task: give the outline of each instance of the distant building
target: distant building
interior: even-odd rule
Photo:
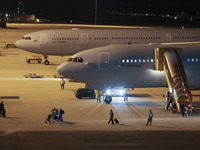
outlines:
[[[14,16],[13,21],[16,22],[36,22],[35,15],[33,14],[28,15],[30,14],[14,14]]]

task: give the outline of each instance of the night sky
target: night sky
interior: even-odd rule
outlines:
[[[88,16],[89,17],[93,17],[95,7],[95,0],[57,0],[53,1],[49,0],[20,0],[24,3],[25,7],[25,13],[28,14],[36,14],[37,19],[38,18],[45,18],[54,20],[59,19],[63,20],[68,19],[66,20],[73,19],[75,15],[76,16],[84,17]],[[172,0],[159,0],[161,1],[155,0],[98,0],[98,13],[100,13],[108,11],[119,11],[126,12],[131,11],[149,13],[154,12],[152,11],[158,12],[162,12],[169,13],[177,11],[185,11],[183,10],[192,11],[198,11],[198,9],[200,13],[200,0],[184,0],[180,1]],[[2,10],[6,10],[17,11],[17,6],[18,0],[0,0],[0,9]]]

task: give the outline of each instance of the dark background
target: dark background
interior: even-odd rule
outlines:
[[[192,16],[197,15],[197,12],[200,12],[200,0],[174,1],[176,0],[162,0],[158,1],[152,0],[98,0],[98,13],[97,24],[108,24],[131,25],[151,25],[156,22],[158,25],[171,24],[177,24],[184,25],[184,22],[187,22],[192,25],[195,24],[199,25],[200,19],[190,22],[187,20],[181,20],[175,21],[170,18],[166,18],[164,19],[158,16],[163,14],[166,15],[179,15],[182,13],[188,17]],[[53,1],[47,0],[20,0],[24,3],[23,7],[25,14],[35,14],[37,18],[43,18],[51,20],[51,22],[75,23],[94,24],[95,0],[57,0]],[[17,12],[19,0],[0,0],[0,10]],[[150,17],[136,16],[128,15],[130,12],[139,14],[143,14],[147,13],[156,14],[156,17]],[[107,12],[118,12],[124,14],[112,14]]]

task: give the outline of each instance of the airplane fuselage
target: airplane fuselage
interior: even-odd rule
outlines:
[[[47,55],[71,55],[81,51],[89,49],[108,45],[113,44],[129,44],[152,43],[162,43],[185,42],[191,42],[200,41],[200,29],[96,29],[84,30],[47,30],[31,33],[25,36],[20,40],[16,42],[16,46],[27,51],[40,54]]]
[[[109,87],[135,87],[133,88],[142,87],[168,87],[164,71],[155,71],[155,48],[174,47],[178,48],[182,48],[182,61],[188,78],[188,82],[191,89],[200,89],[200,68],[199,70],[200,62],[200,44],[186,45],[170,45],[166,46],[158,45],[151,45],[143,44],[127,45],[121,44],[123,45],[112,45],[93,49],[81,52],[76,54],[71,57],[74,58],[82,58],[84,62],[74,62],[72,61],[64,63],[57,68],[58,72],[64,75],[69,78],[82,82],[86,84],[88,88],[101,89],[105,89]]]

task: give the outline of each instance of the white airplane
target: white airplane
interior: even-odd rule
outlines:
[[[169,91],[166,96],[166,109],[168,109],[169,105],[172,104],[174,110],[176,107],[179,112],[182,103],[192,111],[192,98],[190,89],[200,89],[200,45],[188,43],[180,44],[164,44],[157,45],[147,44],[130,44],[132,45],[124,44],[110,45],[80,52],[74,55],[66,62],[57,67],[57,71],[66,77],[81,82],[86,83],[86,88],[90,88],[98,90],[109,90],[115,87],[122,88],[130,88],[153,87],[169,87]],[[109,103],[112,101],[111,96],[106,96],[105,101]]]
[[[200,41],[200,29],[82,29],[76,29],[72,30],[50,30],[40,31],[32,33],[25,35],[22,39],[18,40],[15,44],[17,47],[27,51],[43,55],[45,59],[44,64],[48,65],[50,63],[47,59],[47,55],[71,55],[81,51],[89,49],[108,45],[113,44],[124,44],[153,43],[157,43],[192,42],[196,42]]]

